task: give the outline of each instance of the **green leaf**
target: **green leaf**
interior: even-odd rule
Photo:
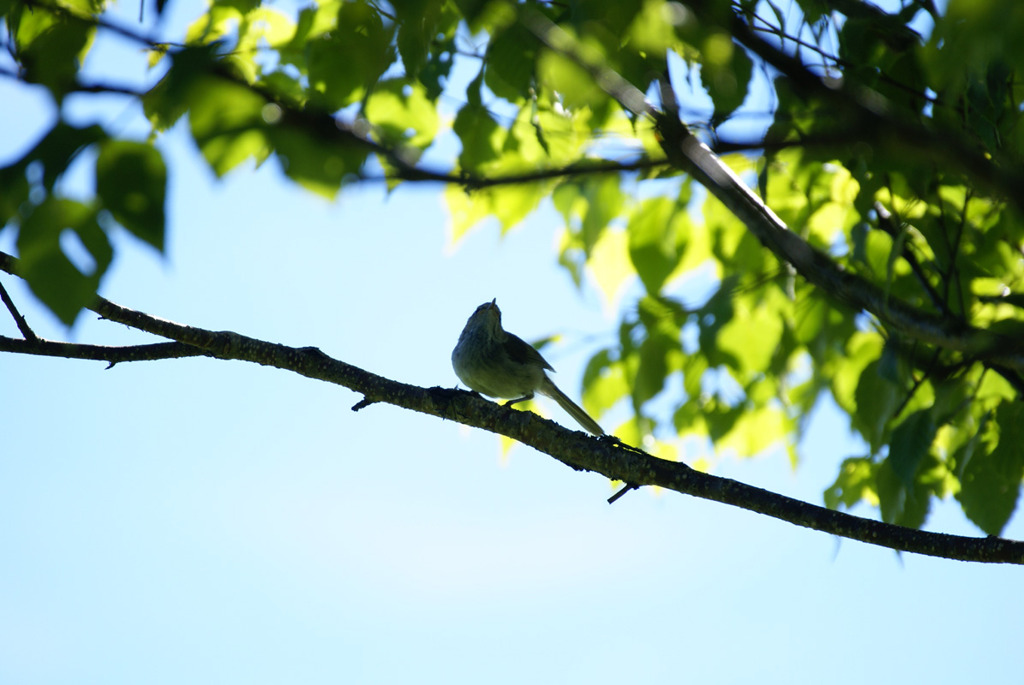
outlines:
[[[457,242],[481,221],[489,215],[489,197],[482,197],[488,194],[488,190],[483,190],[471,192],[456,185],[450,185],[444,190],[445,204],[448,211],[450,239],[453,244]]]
[[[824,501],[826,506],[831,509],[838,509],[841,505],[848,509],[860,502],[864,501],[873,506],[878,506],[878,497],[875,487],[875,466],[869,457],[852,457],[844,460],[840,468],[839,474],[833,484],[824,492]]]
[[[502,232],[510,230],[518,224],[537,208],[540,202],[549,196],[549,184],[536,182],[511,185],[493,189],[489,194],[490,198],[491,213],[501,222]]]
[[[188,93],[190,106],[189,121],[193,137],[215,174],[222,176],[250,157],[261,163],[271,151],[264,131],[267,126],[265,107],[274,108],[263,97],[241,84],[221,78],[207,77],[197,81]]]
[[[664,197],[656,197],[645,201],[633,212],[627,227],[629,239],[629,254],[636,271],[649,294],[657,295],[668,277],[678,265],[680,256],[677,248],[675,232],[672,228],[673,216],[678,209],[674,201]]]
[[[407,75],[416,76],[427,61],[431,38],[436,35],[439,10],[438,3],[427,0],[394,0],[392,4],[399,22],[396,44]]]
[[[840,329],[839,333],[846,341],[839,348],[842,352],[841,362],[831,373],[831,384],[833,396],[839,406],[852,417],[856,410],[856,389],[867,366],[881,355],[885,343],[878,334],[861,331],[849,332]],[[828,318],[829,310],[822,318],[824,323]]]
[[[0,169],[0,223],[0,227],[12,219],[17,219],[22,212],[24,203],[30,199],[31,186],[28,171],[31,168],[42,173],[37,176],[32,174],[32,182],[37,184],[40,179],[43,187],[48,194],[81,150],[106,138],[106,132],[98,125],[79,128],[58,120],[40,141],[18,161]]]
[[[165,203],[167,172],[162,156],[158,150],[149,144],[126,141],[107,141],[101,146],[96,165],[96,192],[104,207],[111,212],[119,223],[136,236],[162,252],[164,248],[165,218]]]
[[[299,80],[281,71],[274,71],[263,75],[259,81],[259,86],[271,95],[273,99],[292,107],[300,108],[305,101],[305,88]]]
[[[624,286],[633,282],[635,271],[630,263],[626,245],[627,239],[624,231],[609,229],[602,232],[599,240],[586,257],[586,264],[605,302],[610,306],[616,306],[618,298]],[[559,255],[568,261],[572,258],[565,252],[574,250],[570,230],[562,231],[561,251]],[[574,280],[578,288],[580,281],[575,277],[583,274],[574,274]]]
[[[143,111],[153,127],[160,131],[170,128],[187,112],[192,90],[196,83],[208,77],[207,74],[215,68],[215,52],[218,46],[211,45],[195,48],[185,48],[173,54],[171,58],[171,66],[166,75],[142,97]]]
[[[469,103],[460,109],[453,124],[453,130],[460,140],[462,149],[459,155],[459,166],[466,171],[479,171],[481,167],[499,157],[500,140],[504,133],[483,105]]]
[[[702,354],[691,354],[684,356],[682,367],[684,386],[684,390],[688,398],[699,398],[703,388],[703,376],[709,367],[707,357]]]
[[[999,535],[1015,509],[1024,477],[1024,413],[1024,406],[1019,402],[1003,402],[998,407],[989,432],[973,452],[963,469],[961,479],[962,488],[957,497],[969,519],[989,535]]]
[[[889,458],[893,470],[907,489],[912,486],[920,467],[930,450],[936,435],[937,427],[932,417],[931,411],[921,410],[910,415],[894,430],[890,441]]]
[[[712,441],[716,444],[732,431],[741,417],[745,409],[741,406],[731,407],[717,398],[713,398],[703,404],[702,414],[708,429],[708,434]]]
[[[30,163],[39,163],[43,166],[42,180],[43,186],[49,191],[53,189],[54,185],[81,150],[106,138],[106,134],[100,126],[96,125],[79,128],[59,120],[37,145],[17,164],[22,170]]]
[[[446,202],[451,219],[451,229],[453,242],[458,240],[481,220],[492,215],[500,222],[502,232],[508,232],[529,214],[536,209],[537,205],[549,196],[549,185],[542,183],[524,183],[524,184],[487,188],[468,192],[456,186],[450,186],[445,192]]]
[[[911,487],[907,487],[893,468],[891,459],[887,459],[878,466],[876,478],[880,509],[883,521],[911,528],[920,528],[926,520],[930,505],[930,493],[927,487],[916,481]]]
[[[84,204],[50,196],[36,207],[21,222],[17,243],[20,257],[19,274],[25,279],[35,295],[65,324],[71,325],[82,308],[93,303],[100,281],[113,258],[113,251],[105,234],[98,223],[96,210]],[[65,232],[72,233],[93,263],[83,269],[76,265],[64,251],[60,240]]]
[[[716,124],[724,121],[746,100],[747,88],[753,69],[753,64],[743,49],[736,46],[728,35],[723,33],[716,33],[708,37],[702,47],[701,81],[715,105],[713,120]]]
[[[78,72],[95,34],[96,26],[73,17],[53,14],[41,9],[19,13],[18,27],[15,33],[15,40],[19,47],[18,56],[24,69],[24,78],[28,81],[42,84],[49,90],[56,101],[60,102],[75,84]]]
[[[610,223],[619,216],[625,203],[625,198],[620,187],[620,179],[616,176],[591,176],[564,181],[556,187],[552,195],[553,204],[564,217],[568,228],[588,259],[592,256],[595,247]]]
[[[465,18],[465,20],[470,29],[475,32],[477,29],[477,21],[483,12],[487,4],[487,0],[453,0]]]
[[[241,22],[243,15],[247,10],[236,6],[232,3],[224,2],[211,2],[207,12],[199,15],[188,28],[185,34],[185,43],[189,45],[211,43],[225,40],[230,37],[234,29]]]
[[[690,435],[697,435],[703,438],[710,432],[704,406],[699,400],[690,399],[677,407],[672,418],[672,424],[679,436]]]
[[[560,95],[567,108],[571,110],[591,106],[599,106],[606,101],[606,97],[589,73],[575,62],[559,53],[546,50],[541,52],[537,65],[539,78],[547,87]]]
[[[582,232],[584,251],[589,255],[607,227],[621,213],[625,199],[620,187],[620,178],[612,173],[585,178],[581,185],[581,195],[586,201],[586,209],[583,215]]]
[[[330,116],[310,114],[306,116],[287,112],[285,117],[267,130],[268,139],[273,145],[285,174],[305,187],[329,199],[334,199],[345,180],[357,178],[369,152],[369,147],[353,135],[339,130]]]
[[[601,350],[592,357],[586,367],[583,378],[583,392],[582,397],[584,409],[594,416],[600,417],[629,393],[629,387],[621,364],[612,361],[609,350]]]
[[[524,98],[533,84],[536,67],[538,41],[535,35],[524,26],[517,22],[494,37],[489,44],[486,57],[485,82],[494,94],[511,102],[518,102]]]
[[[902,388],[883,375],[881,362],[877,360],[868,364],[860,376],[855,395],[856,405],[855,411],[850,415],[853,425],[871,445],[872,452],[876,452],[886,441],[888,423],[902,398]]]
[[[676,9],[663,2],[648,1],[642,3],[640,10],[629,24],[629,28],[626,33],[628,46],[645,55],[659,56],[664,55],[667,51],[680,48],[679,40],[675,32],[674,22],[667,20]]]
[[[369,96],[364,112],[367,118],[377,129],[384,141],[390,145],[403,144],[424,149],[432,143],[439,127],[439,118],[435,104],[428,100],[425,94],[425,88],[419,83],[411,84],[403,79],[393,79],[380,83]]]
[[[773,358],[778,351],[784,330],[784,322],[779,310],[783,307],[782,297],[775,291],[769,291],[755,300],[753,297],[734,295],[732,316],[720,327],[716,338],[719,349],[729,360],[729,366],[744,375],[768,373]]]
[[[0,187],[3,191],[0,195],[0,230],[12,219],[20,214],[22,206],[28,201],[30,189],[22,164],[17,164],[6,167],[0,168]]]
[[[315,94],[313,101],[327,111],[334,111],[361,100],[393,61],[390,31],[385,28],[376,9],[363,0],[341,3],[337,18],[337,26],[331,31],[308,42],[307,49],[309,83]]]
[[[639,361],[633,385],[633,401],[635,407],[640,407],[659,393],[664,387],[670,368],[670,355],[679,349],[678,338],[673,338],[659,332],[650,333],[642,342],[638,351]]]
[[[735,421],[727,433],[716,438],[715,443],[716,450],[729,450],[741,457],[754,457],[771,447],[782,442],[793,431],[793,423],[779,406],[768,405],[737,408]]]
[[[734,303],[732,294],[739,279],[739,275],[730,275],[723,280],[719,287],[698,312],[699,334],[699,347],[713,367],[723,363],[737,366],[734,358],[718,345],[718,335],[720,331],[734,316]]]

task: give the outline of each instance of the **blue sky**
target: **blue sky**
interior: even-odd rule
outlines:
[[[844,541],[730,507],[669,493],[636,492],[608,507],[610,485],[598,475],[577,473],[522,445],[503,456],[497,436],[384,405],[349,411],[359,396],[340,388],[249,364],[197,359],[105,367],[103,363],[0,355],[4,401],[0,460],[0,683],[425,683],[820,682],[1011,682],[1024,665],[1020,642],[1024,618],[1020,569],[930,559]],[[161,317],[293,345],[316,345],[330,355],[391,378],[426,386],[454,386],[449,354],[468,315],[479,303],[497,297],[507,327],[528,340],[562,332],[566,343],[545,350],[566,393],[578,397],[581,371],[590,349],[610,337],[616,318],[589,284],[579,293],[555,260],[559,218],[545,210],[504,238],[487,226],[451,248],[439,188],[354,188],[332,204],[288,184],[272,163],[215,180],[180,129],[161,141],[171,169],[167,258],[119,233],[117,260],[101,291],[114,301]],[[781,451],[753,460],[718,459],[715,472],[815,503],[842,460],[860,449],[834,412],[818,411],[795,471]],[[0,79],[0,164],[48,127],[46,102]],[[38,307],[20,283],[6,276],[2,281],[40,335],[106,344],[146,343],[152,339],[86,314],[69,333]],[[951,533],[978,534],[951,501],[935,509],[927,527]],[[122,131],[143,130],[132,111],[113,101],[93,116]],[[541,410],[572,427],[571,419],[542,399]],[[0,316],[0,334],[18,334],[7,316]],[[1019,514],[1005,535],[1024,538]],[[5,230],[0,247],[11,252],[14,237]],[[187,17],[190,3],[171,5]]]

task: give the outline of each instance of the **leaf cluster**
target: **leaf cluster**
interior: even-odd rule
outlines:
[[[330,198],[347,184],[371,178],[444,182],[455,240],[489,217],[508,231],[548,199],[565,221],[558,261],[581,286],[588,274],[609,299],[623,302],[616,336],[591,356],[584,379],[584,404],[597,415],[625,408],[629,417],[615,432],[634,445],[656,435],[670,457],[679,438],[710,442],[716,451],[752,456],[781,445],[796,463],[796,446],[814,409],[827,397],[845,413],[864,450],[846,457],[824,499],[830,507],[878,506],[883,520],[919,528],[934,498],[954,496],[981,530],[997,535],[1017,506],[1024,470],[1018,435],[1024,372],[1016,361],[1024,325],[1021,87],[1024,18],[1012,0],[952,0],[942,14],[930,0],[907,0],[891,13],[851,0],[549,2],[496,0],[323,0],[291,14],[257,0],[214,0],[177,43],[160,42],[107,21],[101,0],[0,0],[12,77],[47,89],[59,113],[70,93],[119,94],[135,102],[153,127],[149,140],[124,140],[97,124],[78,128],[61,118],[27,153],[0,169],[0,226],[17,231],[22,274],[43,301],[67,323],[93,299],[113,255],[108,233],[116,223],[159,250],[164,242],[165,165],[158,146],[161,133],[182,122],[215,175],[272,159],[289,179]],[[841,277],[832,284],[815,283],[791,258],[766,244],[739,215],[684,174],[649,114],[681,118],[706,141],[800,241]],[[135,40],[146,49],[151,83],[141,91],[82,81],[81,68],[95,39],[106,32]],[[94,193],[86,199],[70,197],[60,181],[76,160],[94,160]],[[942,324],[926,337],[899,323],[906,312]],[[450,159],[428,167],[436,141],[456,145]],[[848,295],[858,289],[883,294],[876,307]],[[70,258],[67,241],[78,241],[86,262]]]

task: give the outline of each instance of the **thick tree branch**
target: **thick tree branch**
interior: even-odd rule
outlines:
[[[926,312],[890,295],[881,288],[859,276],[846,272],[825,253],[809,244],[793,231],[745,185],[739,177],[677,119],[667,115],[659,115],[659,128],[665,149],[673,164],[693,176],[739,218],[756,237],[782,261],[793,266],[800,275],[836,299],[855,309],[869,312],[890,328],[920,342],[963,353],[969,357],[990,362],[1020,373],[1024,372],[1024,353],[1015,339]]]
[[[654,485],[674,491],[735,506],[812,529],[897,550],[966,561],[1024,564],[1024,542],[992,537],[978,538],[948,535],[905,528],[834,511],[725,478],[696,471],[684,464],[660,459],[610,437],[595,438],[563,427],[529,412],[520,411],[482,399],[474,393],[437,387],[424,388],[397,382],[331,358],[315,347],[296,348],[259,340],[228,331],[213,331],[176,323],[123,307],[101,298],[91,309],[107,319],[177,342],[124,348],[66,344],[72,358],[104,359],[112,362],[140,360],[148,353],[154,358],[203,355],[252,362],[340,385],[364,396],[352,409],[356,410],[381,402],[501,434],[527,444],[576,470],[595,472],[635,487]],[[0,349],[27,354],[55,354],[63,343],[34,342],[0,338]],[[13,273],[18,263],[14,258],[0,252],[0,269]]]

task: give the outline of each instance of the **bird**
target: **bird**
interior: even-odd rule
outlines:
[[[501,312],[494,299],[479,306],[469,318],[452,353],[452,366],[458,378],[473,391],[493,398],[506,399],[505,407],[530,399],[537,393],[553,399],[586,430],[599,437],[605,433],[594,419],[568,397],[551,381],[546,372],[555,370],[534,347],[515,335],[504,330],[501,323]]]

